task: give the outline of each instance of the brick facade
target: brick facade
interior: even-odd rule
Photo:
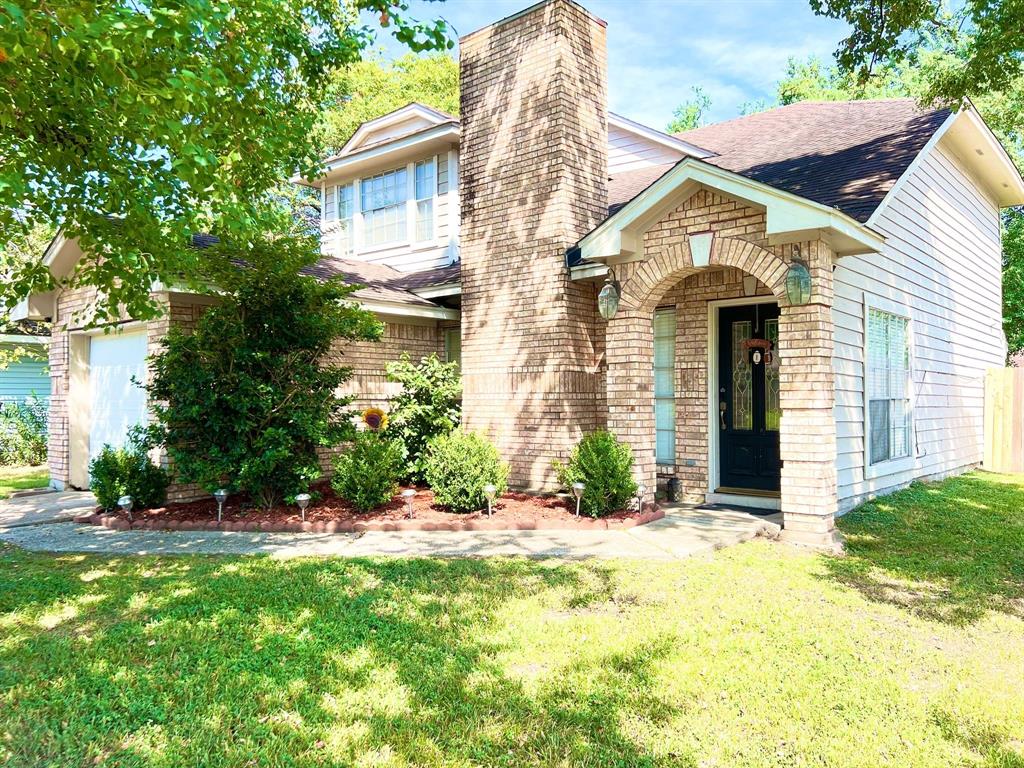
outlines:
[[[564,458],[583,433],[603,424],[601,361],[603,323],[597,322],[595,286],[569,281],[564,252],[607,215],[607,117],[605,24],[569,0],[551,0],[463,38],[460,43],[462,212],[461,225],[464,418],[468,428],[485,431],[511,463],[511,484],[529,489],[553,486],[552,459]]]
[[[833,516],[837,507],[835,462],[834,383],[832,376],[833,328],[831,320],[833,253],[822,240],[771,246],[766,240],[764,211],[703,188],[663,217],[645,233],[645,261],[616,265],[613,272],[623,288],[619,312],[607,325],[607,398],[609,428],[633,447],[637,479],[653,490],[658,476],[654,453],[653,362],[652,314],[658,306],[675,305],[677,313],[677,465],[664,472],[679,477],[687,494],[697,499],[708,490],[708,301],[743,296],[743,275],[756,277],[755,294],[774,295],[781,309],[779,336],[781,406],[780,447],[782,461],[781,500],[788,538],[825,545],[833,538]],[[813,290],[809,304],[790,307],[785,292],[785,274],[795,254],[810,265]],[[713,232],[709,266],[694,268],[689,249],[690,235]]]
[[[709,301],[740,299],[745,296],[742,271],[734,268],[707,269],[687,277],[672,286],[658,303],[658,307],[674,307],[676,312],[675,386],[676,420],[676,460],[674,465],[657,465],[657,473],[661,486],[671,476],[679,479],[685,500],[703,502],[708,489],[709,427],[708,387],[709,331]],[[772,295],[770,290],[758,281],[751,299]]]
[[[88,436],[89,426],[89,411],[80,407],[81,400],[88,402],[88,340],[92,331],[87,330],[95,295],[93,288],[63,292],[57,299],[55,320],[49,352],[49,364],[51,372],[51,404],[49,415],[48,461],[52,481],[59,487],[84,485],[87,471],[88,441],[84,441],[84,450],[72,451],[72,430]],[[421,323],[390,321],[386,323],[383,338],[379,343],[339,341],[333,350],[337,360],[352,367],[353,375],[343,393],[355,392],[358,396],[354,406],[361,409],[371,405],[383,406],[395,391],[395,385],[385,382],[384,365],[407,352],[414,361],[433,353],[444,356],[443,332],[435,320]],[[208,297],[163,293],[156,296],[165,309],[160,317],[145,324],[148,354],[159,352],[161,340],[171,326],[192,328],[212,301]],[[172,483],[168,490],[169,501],[181,501],[204,497],[207,491],[195,485]],[[335,451],[327,450],[321,454],[325,471],[329,470],[330,460]],[[156,457],[168,466],[167,456]],[[77,464],[73,472],[72,461]],[[125,319],[125,327],[131,327]],[[79,406],[74,406],[77,397]]]

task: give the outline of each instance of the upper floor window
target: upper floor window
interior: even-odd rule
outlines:
[[[361,180],[361,211],[363,218],[364,243],[368,246],[374,246],[405,241],[408,236],[407,232],[406,201],[408,196],[407,181],[407,170],[402,168]]]
[[[337,191],[337,187],[333,186],[327,186],[324,190],[324,198],[323,203],[324,219],[327,223],[336,220],[337,216],[336,197]]]
[[[909,318],[872,307],[867,308],[867,355],[866,385],[868,406],[868,429],[869,461],[872,465],[891,460],[905,458],[911,456],[911,427]]]
[[[416,207],[415,238],[416,242],[424,242],[433,239],[434,233],[434,198],[436,190],[436,175],[434,159],[422,161],[415,164],[415,191]]]
[[[354,214],[353,197],[353,184],[338,186],[329,186],[325,188],[323,207],[325,222],[332,224],[330,231],[336,242],[336,250],[339,255],[349,255],[353,250],[353,218]]]

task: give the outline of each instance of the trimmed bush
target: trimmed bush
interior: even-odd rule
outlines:
[[[364,431],[358,433],[352,447],[335,460],[332,487],[338,495],[351,503],[361,512],[367,512],[390,501],[396,492],[404,464],[402,446],[398,441],[390,439],[374,431]]]
[[[428,443],[436,437],[449,433],[459,425],[460,417],[461,380],[458,364],[443,362],[435,355],[430,355],[414,365],[407,354],[399,360],[386,363],[387,380],[402,384],[402,390],[389,400],[389,418],[388,433],[401,441],[406,459],[405,477],[417,482],[424,481],[425,456]]]
[[[151,462],[143,445],[133,439],[123,448],[115,448],[105,444],[101,451],[89,464],[90,487],[102,508],[108,510],[116,509],[118,499],[125,495],[132,496],[134,509],[143,509],[158,506],[165,501],[169,478],[165,470]]]
[[[569,490],[574,483],[581,482],[586,486],[581,502],[581,513],[596,518],[624,508],[636,493],[637,485],[631,475],[633,457],[629,446],[620,442],[611,432],[600,430],[585,436],[573,450],[567,464],[556,461],[554,467],[560,482]]]
[[[454,512],[464,513],[479,510],[487,505],[483,489],[486,484],[495,484],[498,497],[507,490],[508,466],[503,462],[497,450],[486,438],[474,433],[456,430],[448,434],[437,437],[429,443],[426,453],[425,475],[438,503]]]
[[[47,404],[33,397],[22,403],[7,403],[0,407],[0,464],[9,465],[35,465],[44,463],[47,456]]]

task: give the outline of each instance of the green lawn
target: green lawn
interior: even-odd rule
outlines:
[[[918,487],[863,508],[842,520],[851,553],[841,560],[764,542],[734,547],[711,558],[669,563],[591,561],[566,565],[518,560],[273,560],[261,558],[44,556],[0,550],[0,764],[7,766],[761,766],[1024,766],[1024,479],[979,475]]]
[[[23,467],[14,467],[0,466],[0,500],[8,498],[12,492],[19,490],[38,488],[47,486],[49,482],[49,472],[47,466]]]

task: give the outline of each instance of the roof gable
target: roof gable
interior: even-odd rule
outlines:
[[[601,261],[645,259],[643,234],[665,214],[701,188],[716,190],[727,197],[761,207],[766,211],[766,234],[770,243],[792,242],[824,236],[838,254],[878,251],[885,239],[842,212],[798,195],[720,168],[704,160],[686,157],[622,206],[600,225],[585,236],[567,257],[570,265],[574,259]]]
[[[418,103],[413,103],[378,118],[362,123],[339,153],[339,157],[355,153],[374,145],[392,141],[446,123],[457,121],[455,117]]]

